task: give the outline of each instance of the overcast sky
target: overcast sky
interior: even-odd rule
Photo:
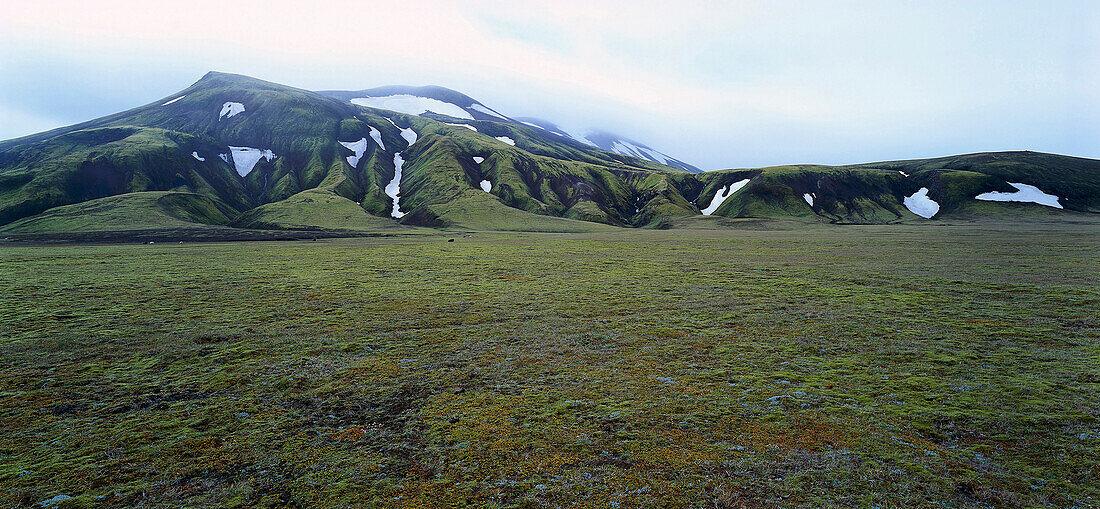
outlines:
[[[239,73],[306,89],[361,89],[390,84],[439,85],[457,89],[510,116],[535,116],[574,127],[603,128],[635,139],[705,169],[796,163],[850,163],[994,150],[1024,149],[1100,158],[1100,1],[991,1],[648,1],[357,1],[351,2],[211,1],[163,2],[7,0],[0,3],[0,139],[7,139],[120,111],[169,96],[212,70]]]

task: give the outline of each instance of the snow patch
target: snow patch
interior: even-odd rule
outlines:
[[[236,115],[245,111],[245,108],[243,104],[238,102],[225,102],[223,106],[219,115],[219,121],[223,118],[230,118]]]
[[[546,128],[530,122],[525,122],[524,120],[523,124],[542,130],[546,131]]]
[[[433,99],[405,94],[398,94],[389,96],[356,98],[350,99],[351,103],[364,106],[394,111],[407,114],[419,115],[429,112],[465,119],[473,120],[472,116],[462,108],[454,104]]]
[[[928,197],[928,188],[922,187],[917,192],[910,196],[904,198],[903,202],[907,209],[919,216],[926,218],[931,218],[939,211],[940,205]]]
[[[619,141],[615,141],[611,147],[611,151],[619,154],[626,155],[642,159],[647,159],[643,153],[634,145],[627,142]]]
[[[475,156],[471,158],[473,159],[473,161],[477,164],[481,164],[486,159],[483,157]]]
[[[355,142],[347,142],[339,141],[340,144],[354,152],[354,155],[345,157],[352,168],[355,168],[366,150],[369,142],[365,137]],[[376,130],[372,127],[372,138]],[[377,138],[376,141],[380,141]]]
[[[511,146],[515,146],[515,141],[511,138],[507,136],[499,136],[494,138],[496,139]]]
[[[486,192],[489,193],[491,192],[492,186],[491,182],[488,180],[481,180],[480,185],[481,189]]]
[[[898,173],[899,173],[905,177],[907,177],[907,179],[910,175],[903,171],[900,171],[899,169]]]
[[[716,193],[709,206],[700,212],[704,215],[710,215],[714,213],[724,201],[749,183],[750,179],[743,179],[745,180],[738,181],[726,187],[724,192]]]
[[[269,162],[277,157],[272,150],[247,147],[238,147],[230,146],[234,165],[238,174],[243,177],[250,173],[261,158],[266,158]]]
[[[503,120],[507,120],[505,117],[488,108],[483,105],[478,103],[475,103],[470,106],[470,109],[495,117],[499,118]]]
[[[810,193],[804,193],[803,195],[803,199],[812,207],[814,203],[814,195]]]
[[[409,146],[416,142],[417,136],[416,132],[410,128],[402,128],[397,125],[392,119],[386,118],[395,128],[399,129],[401,135],[407,142]]]
[[[167,106],[176,102],[187,96],[185,95],[184,95],[168,101],[162,104],[162,106]]]
[[[1017,202],[1033,203],[1061,209],[1063,208],[1059,201],[1059,196],[1048,194],[1043,192],[1036,187],[1026,184],[1009,182],[1009,184],[1018,190],[1012,193],[998,192],[997,191],[984,193],[975,196],[975,199],[986,201]]]
[[[564,136],[579,142],[592,146],[597,146],[596,144],[587,138],[588,131],[584,130],[558,126],[561,131],[566,134]]]
[[[671,164],[672,158],[665,154],[650,148],[641,146],[625,140],[615,140],[612,145],[609,151],[623,155],[626,155],[667,165]]]
[[[370,129],[370,134],[371,138],[375,141],[382,150],[385,150],[385,146],[381,137],[381,133],[376,128],[372,126],[368,126]]]
[[[394,155],[395,176],[385,188],[385,193],[393,199],[393,208],[390,215],[395,218],[402,218],[405,214],[399,210],[399,204],[400,184],[402,173],[402,168],[404,161],[400,153]]]
[[[663,153],[655,150],[642,147],[637,147],[642,151],[643,151],[649,156],[648,159],[667,165],[670,165],[672,158]]]
[[[413,129],[409,128],[401,129],[401,135],[407,142],[410,147],[416,142],[417,138],[417,134]]]
[[[204,162],[205,160],[206,159],[202,157],[195,151],[196,152],[192,152],[192,156],[197,160],[201,162]]]
[[[444,123],[447,125],[461,127],[467,128],[475,132],[478,132],[477,128],[474,126],[468,124],[452,123]]]
[[[229,162],[228,158],[228,154],[224,153],[220,153],[222,154],[218,154],[219,158],[220,158],[227,163]]]

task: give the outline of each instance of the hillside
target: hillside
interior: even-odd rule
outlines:
[[[478,227],[477,207],[439,207],[457,201],[481,200],[482,180],[499,183],[490,194],[508,210],[491,214],[514,214],[517,228],[527,221],[525,213],[627,225],[625,201],[605,197],[623,193],[612,172],[661,172],[674,170],[654,163],[561,141],[522,124],[473,120],[462,125],[351,104],[319,94],[236,75],[210,72],[191,87],[151,104],[114,115],[0,144],[0,223],[7,223],[57,207],[120,194],[150,191],[176,191],[209,196],[237,224],[323,228],[333,225],[312,219],[352,206],[378,218],[400,219],[401,224],[436,226],[459,224]],[[306,191],[328,195],[319,200],[297,200],[272,207]],[[392,184],[404,200],[395,218],[393,193],[385,189]],[[352,226],[387,228],[387,221],[361,221]],[[404,171],[400,181],[394,182],[399,152]],[[293,211],[289,203],[299,203],[312,210]],[[265,217],[277,208],[278,221]]]
[[[360,105],[415,115],[437,116],[441,119],[470,120],[483,120],[529,126],[549,134],[554,141],[573,143],[653,162],[693,173],[701,172],[699,168],[667,155],[642,143],[603,130],[566,131],[551,122],[531,117],[510,118],[467,95],[444,87],[432,86],[415,87],[409,86],[386,86],[356,91],[322,91],[321,94]]]
[[[312,231],[389,232],[425,227],[477,230],[585,231],[611,226],[664,228],[702,223],[682,219],[704,217],[777,219],[829,223],[880,223],[992,217],[1028,217],[1100,212],[1100,161],[1032,152],[1005,152],[839,166],[801,165],[691,173],[694,169],[638,143],[606,133],[570,134],[551,123],[534,119],[511,119],[461,93],[439,87],[388,87],[351,92],[311,92],[239,75],[211,72],[188,88],[147,105],[91,121],[0,143],[0,231],[53,231],[66,225],[76,231],[110,230],[126,224],[150,226],[151,222]],[[199,197],[214,214],[165,215],[158,201],[139,198],[152,191]],[[54,209],[93,201],[91,219],[58,221],[83,208]],[[138,193],[133,199],[95,201]]]
[[[1001,152],[962,155],[942,158],[884,162],[842,166],[798,165],[746,170],[726,170],[704,173],[697,178],[707,184],[694,202],[702,208],[712,205],[712,199],[731,184],[746,179],[750,180],[735,193],[731,193],[713,213],[726,217],[796,218],[842,223],[879,223],[946,218],[1006,217],[1058,214],[1066,212],[1100,213],[1100,160],[1031,152]],[[1033,193],[1022,192],[1014,184],[1036,189]]]

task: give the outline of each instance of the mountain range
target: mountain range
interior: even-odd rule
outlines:
[[[1037,152],[1003,152],[837,166],[801,165],[704,171],[637,141],[602,131],[575,132],[534,117],[510,117],[462,93],[440,87],[391,86],[355,91],[307,91],[239,75],[211,72],[189,87],[155,102],[109,116],[0,143],[0,234],[35,234],[74,231],[135,231],[160,229],[295,230],[334,232],[383,232],[419,227],[567,232],[619,227],[724,226],[739,218],[768,218],[830,223],[893,223],[1012,216],[1069,216],[1100,212],[1100,161]]]

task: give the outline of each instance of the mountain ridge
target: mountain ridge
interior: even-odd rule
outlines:
[[[470,120],[502,121],[525,125],[544,130],[568,140],[599,148],[608,151],[647,160],[694,173],[701,172],[699,168],[667,155],[644,144],[604,130],[592,129],[575,132],[568,132],[559,128],[551,122],[531,117],[508,117],[463,93],[440,86],[413,86],[391,85],[356,91],[331,90],[317,92],[323,95],[367,106],[385,107],[386,103],[397,106],[404,106],[410,109],[396,109],[401,112],[411,114],[432,113],[457,119]],[[418,97],[428,101],[439,101],[436,103],[405,101],[386,101],[386,98]],[[439,111],[431,110],[434,104]]]
[[[617,151],[599,148],[591,137],[612,144],[624,141],[609,134],[584,135],[586,143],[549,122],[527,117],[508,118],[464,94],[440,87],[384,87],[362,91],[318,93],[240,75],[210,72],[187,88],[152,103],[74,125],[0,142],[0,229],[29,228],[23,219],[60,207],[113,196],[155,191],[203,196],[233,227],[373,231],[416,226],[580,232],[594,223],[622,227],[673,227],[685,218],[710,215],[731,218],[777,218],[826,223],[884,223],[927,220],[931,218],[1100,212],[1100,160],[1023,151],[967,154],[937,158],[842,165],[793,165],[694,172],[640,157],[643,145]],[[421,107],[447,108],[411,96],[427,93],[464,105],[462,119]],[[121,214],[135,214],[141,200],[113,201]],[[354,103],[353,99],[402,96],[397,103]],[[193,197],[177,197],[172,203],[197,203]],[[380,105],[406,108],[406,112],[374,107]]]

